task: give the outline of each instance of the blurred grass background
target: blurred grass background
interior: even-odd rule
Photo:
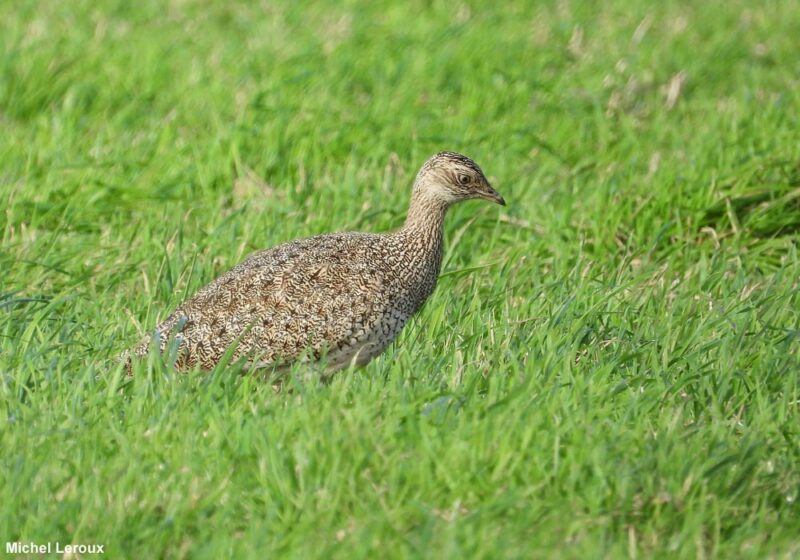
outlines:
[[[0,541],[104,542],[110,557],[473,557],[792,557],[800,553],[798,410],[800,163],[800,8],[795,2],[505,2],[389,2],[26,1],[0,3],[0,173],[2,238],[0,288]],[[180,375],[152,364],[127,381],[108,362],[189,294],[255,250],[301,236],[340,230],[384,231],[402,224],[413,174],[427,157],[444,148],[474,156],[509,203],[505,209],[464,203],[447,215],[447,257],[438,292],[390,350],[363,370],[343,372],[328,386],[295,382],[292,390],[275,393],[259,379],[224,370]]]

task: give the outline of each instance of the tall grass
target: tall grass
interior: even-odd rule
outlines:
[[[800,316],[798,237],[800,221],[800,10],[793,2],[543,2],[346,2],[340,3],[45,1],[0,3],[0,225],[0,541],[103,543],[109,557],[644,557],[791,557],[799,554]],[[296,369],[283,391],[232,368],[183,374],[152,361],[127,379],[110,360],[193,292],[251,252],[296,237],[338,230],[384,231],[401,225],[416,168],[442,148],[467,153],[479,162],[509,203],[505,209],[465,203],[447,215],[447,256],[437,292],[392,348],[364,369],[342,372],[326,386]]]

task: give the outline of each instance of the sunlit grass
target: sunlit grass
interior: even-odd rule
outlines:
[[[80,2],[9,2],[0,6],[0,168],[2,247],[0,254],[0,541],[104,543],[109,557],[649,557],[789,557],[799,554],[800,318],[798,231],[800,224],[800,60],[797,56],[800,12],[791,2],[753,3],[542,3],[359,3]],[[509,203],[504,209],[466,202],[448,214],[446,258],[438,290],[394,346],[368,366],[321,384],[297,368],[278,393],[264,380],[229,367],[182,374],[153,361],[127,379],[111,361],[194,291],[254,250],[297,237],[338,230],[385,231],[402,225],[411,182],[422,161],[442,148],[464,152],[477,160]]]

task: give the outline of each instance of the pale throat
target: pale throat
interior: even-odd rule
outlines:
[[[424,235],[436,235],[441,236],[443,227],[443,222],[446,211],[452,202],[441,197],[434,191],[418,188],[414,188],[412,195],[408,213],[404,227],[405,230],[413,229]]]

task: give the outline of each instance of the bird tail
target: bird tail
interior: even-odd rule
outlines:
[[[148,356],[150,344],[150,339],[144,339],[132,349],[126,349],[113,358],[116,363],[122,363],[125,369],[126,375],[132,375],[133,360]]]

